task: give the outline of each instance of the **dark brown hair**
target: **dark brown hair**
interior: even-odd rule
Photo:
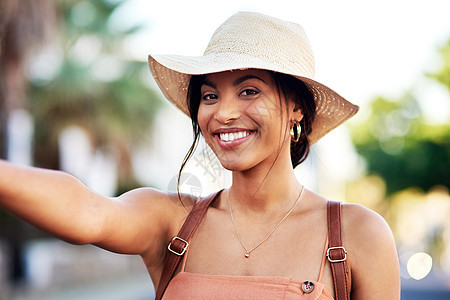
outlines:
[[[291,158],[293,169],[306,159],[310,150],[310,145],[308,137],[312,130],[312,124],[315,116],[316,106],[313,95],[306,85],[300,80],[290,75],[269,71],[273,77],[277,87],[279,95],[282,93],[286,101],[294,101],[295,105],[295,109],[300,109],[303,114],[303,118],[300,123],[302,128],[300,138],[298,142],[291,142]],[[204,81],[205,75],[193,75],[190,80],[186,99],[193,129],[193,142],[182,162],[179,172],[178,179],[178,183],[180,183],[181,174],[186,164],[193,154],[197,146],[201,132],[198,122],[198,113],[201,97],[201,86]]]
[[[283,73],[271,72],[278,88],[279,93],[282,92],[286,101],[294,101],[295,105],[295,109],[300,109],[303,115],[303,119],[300,121],[301,129],[301,134],[298,142],[291,142],[291,159],[293,167],[294,168],[306,159],[310,150],[310,143],[308,137],[312,130],[312,124],[314,120],[316,112],[316,105],[313,95],[304,82],[292,76]]]

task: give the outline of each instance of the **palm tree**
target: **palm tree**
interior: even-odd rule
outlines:
[[[31,52],[40,46],[52,35],[55,21],[54,4],[52,0],[1,0],[0,5],[0,66],[1,70],[0,77],[0,158],[7,158],[7,123],[8,117],[13,110],[26,109],[28,105],[26,96],[28,84],[25,73],[26,62]],[[21,250],[25,240],[32,235],[36,236],[37,232],[27,225],[5,214],[0,211],[0,236],[5,237],[11,251],[9,276],[13,282],[20,280],[24,274],[24,270],[21,258]]]
[[[119,153],[119,191],[138,185],[132,172],[131,153],[134,146],[146,138],[160,102],[158,98],[145,81],[143,74],[148,76],[149,72],[146,62],[129,60],[124,45],[126,38],[140,28],[135,27],[119,32],[111,26],[110,17],[121,5],[120,1],[100,0],[102,1],[58,1],[58,7],[61,17],[59,31],[60,64],[52,77],[43,79],[38,76],[31,79],[32,86],[30,108],[36,121],[35,152],[35,160],[38,165],[51,168],[59,168],[57,143],[60,132],[70,125],[76,125],[83,128],[89,136],[94,148],[113,147]]]
[[[6,127],[8,117],[12,110],[27,108],[27,102],[26,91],[28,86],[25,74],[25,67],[26,61],[32,51],[44,43],[52,35],[54,26],[55,16],[54,12],[53,1],[49,0],[24,0],[20,1],[10,0],[2,0],[0,3],[0,65],[1,69],[0,78],[0,158],[6,158]]]
[[[160,102],[158,98],[145,81],[143,74],[150,76],[146,63],[129,59],[124,48],[125,38],[140,28],[136,27],[121,31],[117,31],[111,26],[110,17],[121,5],[121,1],[98,0],[94,1],[10,0],[1,0],[0,5],[0,115],[0,157],[6,157],[6,120],[12,110],[28,108],[34,119],[34,161],[37,166],[59,169],[58,137],[67,126],[75,125],[84,129],[89,136],[94,148],[113,147],[119,154],[119,191],[138,185],[132,172],[131,155],[133,146],[146,138]],[[4,237],[13,251],[13,278],[20,278],[23,269],[20,265],[20,252],[27,239],[42,235],[39,231],[0,211],[0,236]]]

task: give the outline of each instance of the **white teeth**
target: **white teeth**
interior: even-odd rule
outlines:
[[[247,131],[240,131],[242,132],[226,133],[221,133],[219,134],[219,138],[224,141],[232,141],[234,140],[243,138],[249,135],[251,133]]]

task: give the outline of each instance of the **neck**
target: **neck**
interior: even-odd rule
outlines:
[[[238,171],[234,171],[232,175],[233,183],[230,189],[230,197],[232,197],[233,207],[254,213],[263,213],[271,211],[278,211],[277,206],[281,209],[289,205],[298,197],[301,187],[295,176],[290,160],[289,155],[284,156],[280,155],[276,161],[268,166],[258,166],[242,172]]]

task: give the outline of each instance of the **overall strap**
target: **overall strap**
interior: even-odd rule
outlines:
[[[349,287],[350,289],[349,279],[346,262],[347,258],[347,252],[342,243],[341,216],[341,202],[328,201],[327,209],[328,231],[328,237],[329,241],[327,253],[327,258],[330,263],[334,282],[335,298],[337,300],[346,300],[350,299]]]
[[[161,299],[170,281],[173,277],[182,257],[189,246],[189,241],[199,225],[209,206],[219,192],[217,192],[196,202],[179,232],[171,241],[168,246],[166,261],[163,270],[156,293],[155,298],[157,300]]]

